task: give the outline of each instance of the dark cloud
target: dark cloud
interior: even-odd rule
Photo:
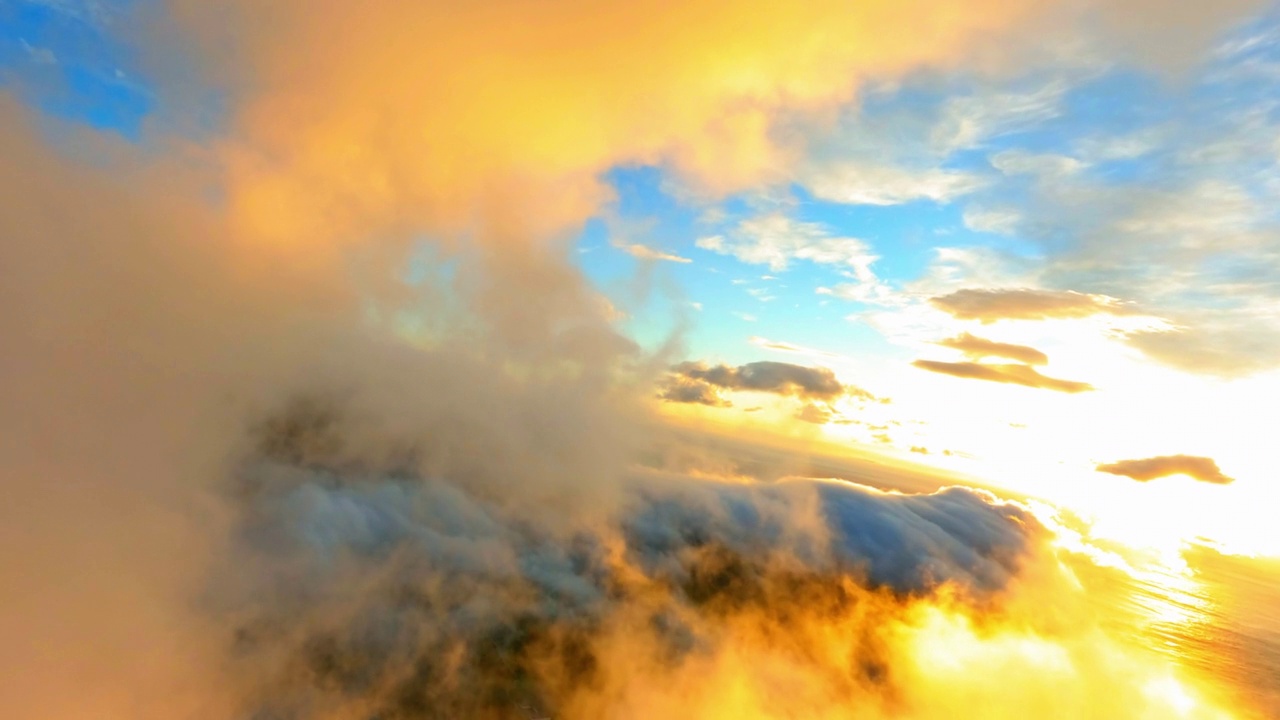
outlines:
[[[1054,291],[1022,288],[1018,289],[964,289],[930,299],[931,304],[959,319],[978,320],[987,324],[1001,319],[1034,320],[1078,318],[1101,314],[1122,314],[1127,311],[1117,300],[1106,296],[1085,294],[1072,291]]]
[[[1206,457],[1183,455],[1171,455],[1141,459],[1123,460],[1112,463],[1098,465],[1096,469],[1101,472],[1128,477],[1141,482],[1145,482],[1177,474],[1184,474],[1199,481],[1212,484],[1231,484],[1235,479],[1225,475],[1213,459]]]
[[[662,383],[658,396],[662,400],[679,403],[700,404],[715,407],[728,407],[732,404],[721,397],[715,386],[702,380],[679,376],[671,376]]]
[[[912,364],[916,367],[933,372],[959,377],[1006,383],[1070,393],[1089,391],[1095,389],[1090,384],[1053,378],[1042,375],[1030,366],[1011,364],[987,364],[971,362],[946,362],[923,360],[916,360]]]
[[[810,367],[774,361],[759,361],[736,367],[689,361],[675,365],[660,387],[659,398],[670,401],[722,406],[730,404],[719,396],[718,390],[754,391],[826,402],[845,396],[871,401],[884,401],[859,387],[842,385],[830,369],[819,367]]]
[[[1042,365],[1048,363],[1048,358],[1043,352],[1028,346],[998,342],[978,337],[967,332],[958,336],[941,340],[937,344],[961,351],[972,360],[979,360],[989,357],[999,357],[1014,360],[1029,365]]]

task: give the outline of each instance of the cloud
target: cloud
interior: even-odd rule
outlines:
[[[806,187],[817,197],[834,202],[849,204],[878,205],[894,205],[920,200],[944,203],[977,190],[984,185],[983,179],[973,173],[937,168],[915,169],[848,162],[846,163],[825,165],[814,171],[805,180]]]
[[[242,710],[249,715],[296,715],[319,702],[334,713],[413,717],[443,709],[459,717],[636,717],[656,711],[681,717],[710,719],[732,702],[735,714],[777,707],[777,696],[731,689],[785,679],[787,709],[820,714],[835,696],[869,707],[902,702],[938,704],[929,716],[946,716],[948,702],[911,679],[896,676],[929,653],[898,635],[922,618],[912,608],[947,607],[966,615],[1016,586],[1025,568],[1053,567],[1046,554],[1048,533],[1029,511],[977,491],[957,487],[917,496],[884,493],[844,483],[798,480],[743,485],[650,476],[628,483],[616,508],[591,516],[510,502],[443,480],[367,475],[359,479],[328,470],[264,461],[246,468],[255,512],[238,518],[231,530],[242,555],[227,576],[242,578],[222,600],[234,615],[237,661],[249,687]],[[280,568],[306,569],[285,579]]]
[[[1180,455],[1172,455],[1141,459],[1125,460],[1097,465],[1096,471],[1128,477],[1137,481],[1146,482],[1176,474],[1183,474],[1202,482],[1223,485],[1232,483],[1235,479],[1224,475],[1214,460],[1207,457]]]
[[[964,333],[958,336],[938,341],[939,345],[962,351],[966,356],[973,360],[979,360],[989,357],[999,357],[1014,360],[1029,365],[1042,365],[1048,362],[1047,356],[1042,352],[1031,347],[1027,346],[997,342],[978,337],[968,333]]]
[[[689,5],[647,1],[623,10],[588,7],[565,0],[535,6],[479,5],[471,12],[456,13],[431,5],[383,0],[357,11],[346,3],[285,0],[265,10],[260,3],[238,0],[218,11],[191,0],[171,0],[169,38],[181,37],[203,79],[211,80],[226,99],[234,144],[229,204],[249,229],[279,239],[291,236],[344,237],[372,219],[394,228],[407,222],[456,229],[483,217],[493,207],[518,203],[523,222],[537,234],[567,228],[595,210],[609,193],[598,176],[612,166],[634,163],[667,165],[692,187],[718,195],[779,178],[798,152],[775,127],[798,117],[819,117],[851,100],[862,77],[893,77],[921,68],[959,64],[979,41],[1022,20],[1034,5],[984,0],[960,14],[942,0],[918,0],[909,10],[889,1],[788,7],[701,0]],[[796,37],[814,38],[798,55]],[[307,72],[297,72],[297,58],[307,58]]]
[[[721,397],[716,385],[697,378],[685,376],[673,375],[662,382],[658,396],[662,400],[679,403],[698,404],[714,407],[728,407],[732,404]]]
[[[1087,383],[1064,380],[1043,376],[1030,366],[1010,364],[989,364],[970,362],[946,362],[923,360],[916,360],[912,364],[916,367],[933,372],[959,377],[1020,385],[1069,393],[1075,393],[1094,390],[1093,386]]]
[[[1040,182],[1062,182],[1084,169],[1085,164],[1073,157],[1055,154],[1035,153],[1015,149],[1003,151],[990,157],[991,165],[1006,175],[1032,175]]]
[[[903,699],[923,716],[956,717],[976,693],[1027,708],[1059,708],[1062,696],[1107,697],[1129,711],[1152,702],[1087,657],[1072,657],[1082,687],[1010,682],[1028,643],[1037,658],[1098,651],[1094,635],[1047,643],[1035,624],[1014,623],[989,645],[991,622],[961,596],[1029,585],[1011,582],[1046,552],[1043,529],[1023,508],[960,488],[912,498],[813,483],[723,489],[683,477],[670,488],[625,483],[646,437],[644,362],[557,240],[610,201],[602,172],[621,163],[665,164],[705,193],[728,193],[772,178],[794,152],[775,133],[780,115],[822,116],[853,98],[855,80],[960,64],[976,45],[991,46],[1030,3],[984,2],[655,3],[651,4],[179,1],[138,4],[170,16],[126,23],[130,39],[161,26],[146,49],[162,111],[136,144],[117,144],[91,132],[52,132],[0,98],[0,268],[0,338],[0,478],[7,494],[0,515],[6,607],[0,661],[0,717],[304,717],[310,715],[504,717],[555,704],[564,718],[770,716],[780,696],[799,714],[815,718],[856,698],[900,710]],[[448,284],[407,287],[400,280],[408,248],[425,237],[450,260]],[[947,648],[978,648],[953,686],[914,671],[929,662],[929,641],[961,639]],[[410,344],[385,317],[419,316],[436,334]],[[809,260],[851,264],[845,246],[812,249]],[[790,393],[804,398],[803,385],[781,372]],[[687,659],[637,668],[637,658]],[[165,135],[196,126],[198,138]]]
[[[1021,213],[1013,210],[988,210],[966,209],[962,215],[962,221],[965,227],[976,232],[985,232],[1003,235],[1011,235],[1017,232],[1019,226],[1023,220]]]
[[[827,424],[832,418],[834,414],[830,408],[810,403],[803,406],[800,410],[795,413],[794,417],[803,422],[821,425]]]
[[[1114,298],[1068,291],[1054,291],[1022,288],[1018,289],[961,289],[949,294],[930,298],[930,303],[935,307],[959,319],[989,323],[1004,319],[1023,320],[1037,320],[1081,318],[1099,314],[1126,314],[1129,310]]]
[[[848,267],[859,280],[874,281],[875,277],[870,267],[878,258],[864,241],[856,238],[833,236],[828,228],[819,223],[799,221],[780,213],[742,220],[728,234],[703,237],[696,241],[697,247],[725,255],[730,255],[745,263],[766,265],[774,272],[785,271],[793,260],[806,260],[814,263]]]
[[[810,401],[831,402],[843,396],[865,401],[887,403],[889,399],[879,397],[860,387],[841,384],[830,368],[812,367],[773,361],[759,361],[736,367],[688,361],[675,365],[660,384],[659,398],[670,401],[695,403],[713,406],[726,406],[730,404],[719,395],[719,390],[763,392]]]
[[[680,263],[688,263],[693,262],[688,258],[661,251],[639,243],[631,243],[619,246],[619,247],[634,257],[646,260],[666,261]]]
[[[672,368],[672,372],[675,376],[701,381],[725,390],[756,391],[809,399],[830,401],[844,394],[845,388],[830,369],[819,367],[809,367],[773,361],[759,361],[736,367],[721,365],[710,366],[696,362],[683,362]]]
[[[1002,135],[1025,130],[1059,115],[1062,110],[1062,100],[1068,86],[1060,82],[1051,82],[1030,92],[1020,93],[985,93],[948,100],[942,119],[932,132],[932,144],[941,151],[946,152],[975,147],[987,140]]]
[[[844,300],[882,306],[889,306],[902,304],[903,297],[890,286],[878,280],[873,279],[868,281],[853,283],[841,283],[831,287],[821,286],[815,289],[816,294],[834,297]]]
[[[751,336],[748,341],[754,346],[775,351],[789,353],[834,358],[842,357],[836,353],[806,347],[783,341],[777,341],[758,336]]]

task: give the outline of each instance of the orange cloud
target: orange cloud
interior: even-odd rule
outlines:
[[[1021,385],[1026,387],[1039,388],[1071,393],[1094,390],[1093,386],[1087,383],[1052,378],[1042,375],[1030,366],[1011,364],[987,364],[971,362],[946,362],[923,360],[916,360],[912,364],[916,367],[929,371],[958,377]]]
[[[608,197],[597,174],[618,162],[666,163],[698,189],[720,193],[772,178],[801,152],[794,132],[785,141],[775,128],[783,114],[824,122],[830,111],[852,99],[859,77],[891,77],[923,67],[956,65],[993,34],[1024,18],[1038,4],[1027,0],[979,0],[961,5],[945,0],[777,3],[760,0],[645,0],[623,3],[481,1],[460,4],[375,0],[367,3],[235,0],[213,7],[199,0],[172,0],[171,15],[208,76],[221,84],[228,99],[234,132],[225,145],[232,184],[231,205],[246,227],[283,241],[410,230],[419,225],[456,230],[500,212],[534,236],[573,226]]]
[[[1206,457],[1183,455],[1169,455],[1142,459],[1124,460],[1106,464],[1098,464],[1096,471],[1128,477],[1141,482],[1145,482],[1177,474],[1183,474],[1202,482],[1213,484],[1231,484],[1235,479],[1225,475],[1213,459]]]
[[[999,357],[1018,361],[1028,365],[1042,365],[1048,362],[1047,356],[1042,352],[1034,348],[1027,346],[997,342],[978,337],[968,333],[942,340],[936,344],[962,351],[968,357],[973,360],[980,360],[987,357]]]
[[[931,298],[930,303],[939,309],[959,319],[990,323],[1002,319],[1035,320],[1081,318],[1099,314],[1124,314],[1126,309],[1118,300],[1105,296],[1080,293],[1072,291],[1053,291],[1022,288],[1018,289],[964,289],[945,295]]]

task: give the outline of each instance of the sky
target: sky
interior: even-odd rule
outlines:
[[[6,717],[248,717],[414,717],[428,705],[488,718],[451,693],[498,676],[481,654],[439,677],[415,665],[422,698],[396,685],[415,653],[464,657],[521,616],[543,629],[512,641],[541,691],[501,690],[565,717],[790,717],[838,717],[850,701],[877,717],[940,717],[975,702],[992,718],[1054,710],[1078,717],[1252,717],[1243,701],[1189,670],[1172,671],[1102,630],[1080,589],[1120,568],[1164,609],[1210,596],[1187,564],[1213,553],[1236,572],[1280,559],[1271,439],[1280,408],[1280,7],[1257,0],[804,2],[467,3],[135,0],[0,0],[1,331],[15,349],[0,363],[2,478],[15,492],[2,545],[24,588],[5,624],[23,639],[4,661],[32,675]],[[298,679],[318,643],[352,641],[375,673]],[[892,630],[859,648],[860,670],[835,657],[822,617],[857,635],[868,620],[848,607],[871,607]],[[578,651],[609,667],[660,654],[684,632],[692,661],[644,663],[643,674],[594,676],[573,663]],[[747,562],[760,576],[724,605],[698,579]],[[449,617],[411,615],[384,585],[393,568]],[[827,610],[798,613],[800,661],[776,641],[778,611],[809,600]],[[1225,614],[1280,643],[1264,592]],[[976,676],[1027,665],[1027,695],[1004,701]],[[1046,602],[1085,629],[1072,634],[1027,620]],[[444,577],[496,598],[479,608],[443,594]],[[169,704],[151,702],[118,672],[169,686]],[[939,653],[966,659],[975,674],[919,663]],[[149,638],[149,651],[116,666],[131,637]],[[1264,671],[1279,643],[1237,662]],[[880,688],[880,662],[906,700]],[[795,691],[790,710],[761,687]],[[823,684],[833,667],[857,683]],[[229,627],[248,645],[228,652]]]

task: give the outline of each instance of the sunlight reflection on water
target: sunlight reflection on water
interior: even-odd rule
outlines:
[[[1228,687],[1231,705],[1243,713],[1256,712],[1259,718],[1280,718],[1280,563],[1224,555],[1196,545],[1185,552],[1186,568],[1151,568],[1135,574],[1123,610],[1135,621],[1127,627],[1135,639],[1198,674],[1216,679]]]

